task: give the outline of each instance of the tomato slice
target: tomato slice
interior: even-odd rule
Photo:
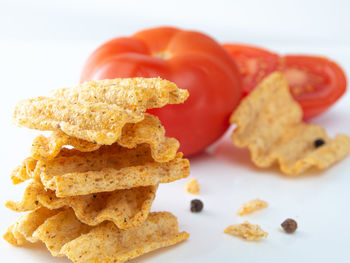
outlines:
[[[347,82],[345,74],[341,67],[334,62],[324,57],[307,56],[293,55],[288,55],[281,58],[279,69],[286,78],[289,84],[292,94],[302,107],[304,114],[304,119],[309,119],[318,115],[324,112],[342,96],[346,90]]]
[[[305,120],[317,116],[325,111],[339,99],[343,95],[346,90],[347,84],[345,73],[338,64],[328,59],[323,57],[299,55],[288,55],[280,57],[276,54],[261,48],[243,45],[229,44],[223,44],[224,48],[234,57],[241,73],[243,81],[244,96],[246,95],[265,77],[274,71],[279,70],[286,78],[290,87],[293,97],[298,101],[302,108]]]
[[[264,49],[252,46],[243,45],[235,44],[223,44],[224,48],[233,56],[237,64],[242,77],[243,91],[243,96],[249,94],[261,80],[271,73],[276,70],[279,64],[279,56],[276,54]]]

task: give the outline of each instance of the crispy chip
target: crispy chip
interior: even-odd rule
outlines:
[[[35,243],[40,240],[45,243],[46,246],[53,256],[64,256],[60,251],[63,246],[67,243],[79,237],[83,234],[88,233],[93,227],[82,223],[77,219],[74,213],[70,208],[57,214],[51,217],[48,217],[46,221],[38,227],[33,233],[33,239]]]
[[[128,123],[136,123],[143,120],[146,109],[161,107],[169,103],[182,103],[188,98],[188,91],[178,89],[175,84],[168,81],[157,78],[146,79],[142,78],[135,78],[133,79],[122,79],[95,81],[85,83],[77,87],[58,90],[50,97],[40,97],[32,99],[23,100],[16,106],[13,118],[15,123],[19,126],[40,130],[61,130],[68,135],[99,144],[113,144],[120,136],[124,125]]]
[[[93,227],[82,223],[75,217],[74,212],[70,209],[63,211],[56,212],[54,216],[46,215],[38,215],[40,208],[25,216],[13,225],[18,225],[20,229],[31,229],[24,238],[32,243],[40,240],[44,242],[51,253],[55,256],[61,256],[65,255],[71,259],[74,263],[105,262],[121,262],[141,255],[156,249],[172,245],[182,241],[188,238],[189,234],[185,232],[178,232],[178,226],[176,217],[171,214],[166,212],[156,213],[150,213],[146,221],[140,226],[133,229],[125,230],[120,230],[111,222],[105,222]],[[13,228],[10,227],[6,235],[10,237],[5,239],[12,244],[16,244],[21,245],[22,243],[12,241],[17,239],[13,232]],[[29,214],[32,217],[40,217],[42,222],[38,223],[28,219]]]
[[[270,167],[275,163],[279,163],[280,168],[283,173],[291,175],[299,174],[311,168],[325,169],[343,158],[350,153],[350,137],[343,135],[337,135],[334,139],[330,139],[326,134],[322,127],[311,124],[306,124],[302,122],[302,111],[298,103],[294,101],[291,95],[286,81],[280,73],[273,73],[268,77],[244,99],[232,115],[230,119],[230,123],[234,123],[238,126],[234,131],[232,137],[234,144],[239,147],[248,147],[251,153],[252,161],[259,167]],[[322,139],[326,143],[322,146],[317,148],[313,145],[316,139]]]
[[[172,82],[159,78],[119,78],[115,79],[108,79],[96,81],[89,81],[73,88],[65,88],[54,91],[51,95],[54,97],[66,100],[71,103],[86,102],[99,103],[114,104],[133,111],[143,111],[154,108],[160,108],[168,104],[176,104],[183,103],[188,98],[189,94],[187,90],[178,89],[178,87]]]
[[[51,209],[56,209],[64,207],[71,207],[74,211],[78,219],[82,222],[89,225],[96,225],[106,220],[112,221],[121,229],[126,229],[138,226],[145,221],[150,211],[151,206],[156,194],[157,186],[150,186],[133,188],[126,190],[118,190],[111,192],[106,192],[82,196],[78,196],[61,198],[56,197],[55,192],[50,190],[46,191],[41,183],[33,180],[27,187],[21,202],[7,201],[5,205],[10,209],[17,212],[29,211],[34,210],[41,206]]]
[[[146,144],[142,144],[133,149],[124,148],[114,143],[112,146],[102,146],[99,150],[91,152],[80,152],[73,149],[63,149],[57,157],[51,161],[47,162],[38,161],[33,174],[34,179],[40,177],[42,182],[46,188],[56,191],[56,196],[61,197],[72,196],[125,189],[142,186],[156,185],[160,183],[168,183],[189,176],[189,161],[182,158],[182,153],[177,153],[175,159],[165,163],[159,163],[154,161],[151,155],[150,147]]]
[[[228,226],[224,231],[226,233],[230,235],[237,236],[249,241],[256,241],[268,236],[268,233],[267,233],[261,229],[259,225],[255,225],[251,224],[247,221],[244,222],[240,224],[237,224]]]
[[[42,135],[37,136],[34,140],[32,144],[31,150],[31,154],[34,159],[43,161],[47,161],[51,160],[57,156],[61,150],[62,146],[69,145],[73,147],[77,150],[82,152],[86,152],[93,151],[99,149],[101,145],[90,142],[70,136],[66,134],[59,130],[53,132],[50,137],[46,137]]]
[[[29,179],[34,177],[34,171],[38,161],[31,157],[27,157],[22,163],[22,164],[17,167],[12,171],[11,175],[11,179],[13,183],[14,184],[18,184]]]
[[[129,149],[134,148],[139,144],[146,143],[150,145],[152,158],[158,162],[165,162],[175,159],[177,151],[180,145],[178,141],[174,138],[165,137],[165,129],[161,124],[159,119],[155,116],[149,114],[145,114],[145,119],[141,122],[134,124],[127,124],[123,129],[122,135],[117,141],[118,144]]]
[[[265,201],[259,199],[255,199],[243,204],[238,211],[238,215],[241,216],[248,214],[260,209],[265,208],[268,206],[268,203]]]
[[[10,244],[19,246],[24,244],[28,241],[32,243],[38,242],[40,240],[44,242],[53,256],[64,256],[59,253],[62,246],[68,242],[78,237],[92,229],[93,227],[79,222],[71,209],[65,210],[52,210],[42,207],[19,218],[13,225],[9,227],[7,233],[5,233],[4,237]]]
[[[178,232],[178,225],[176,217],[169,213],[165,212],[159,212],[157,213],[151,213],[145,223],[138,228],[127,230],[118,230],[113,223],[106,223],[95,228],[87,234],[83,235],[76,239],[64,245],[61,250],[61,253],[64,254],[74,262],[79,263],[112,262],[123,262],[160,248],[170,246],[185,240],[190,236],[185,232]]]
[[[176,139],[165,137],[165,130],[157,117],[146,113],[144,120],[135,124],[126,124],[123,129],[121,137],[117,141],[118,144],[127,148],[134,148],[139,144],[145,143],[150,144],[152,156],[157,162],[166,162],[175,158],[177,151],[179,147],[179,143]],[[47,161],[51,160],[58,155],[64,145],[69,145],[82,152],[87,152],[96,150],[101,147],[101,145],[72,137],[60,131],[54,131],[51,136],[47,138],[41,135],[38,136],[34,141],[31,149],[32,157],[38,160]]]
[[[71,104],[67,101],[54,98],[44,97],[40,97],[35,99],[30,99],[22,101],[15,107],[14,120],[17,125],[33,129],[42,130],[61,130],[68,135],[100,144],[113,144],[119,137],[123,127],[126,123],[135,123],[143,120],[143,114],[139,112],[133,112],[122,108],[116,105],[109,105],[101,103],[83,103]]]
[[[42,207],[21,217],[12,225],[8,228],[7,232],[3,236],[6,241],[13,245],[18,246],[23,245],[26,241],[33,242],[37,241],[33,236],[34,231],[41,225],[45,222],[46,219],[59,213],[62,210],[50,210],[46,208]]]

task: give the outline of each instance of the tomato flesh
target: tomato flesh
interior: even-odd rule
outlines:
[[[242,77],[243,89],[243,96],[249,94],[262,79],[274,71],[275,71],[278,66],[279,62],[279,56],[264,49],[257,48],[252,46],[224,44],[224,46],[234,58],[237,64]]]
[[[251,46],[232,44],[224,44],[224,46],[236,61],[243,79],[244,96],[250,93],[261,80],[274,71],[279,70],[286,78],[293,96],[301,106],[303,110],[303,118],[306,120],[319,115],[325,111],[339,99],[343,95],[346,90],[347,83],[344,71],[335,62],[322,57],[294,55],[280,56],[267,50]]]
[[[293,96],[299,103],[303,109],[304,115],[304,119],[309,119],[319,115],[325,111],[331,106],[345,93],[347,84],[345,74],[341,68],[335,63],[323,57],[307,56],[299,56],[289,55],[281,58],[280,66],[280,70],[286,78],[289,84]]]

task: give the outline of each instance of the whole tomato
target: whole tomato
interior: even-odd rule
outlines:
[[[160,77],[171,81],[177,84],[179,88],[189,90],[190,98],[184,104],[176,105],[168,105],[160,109],[153,109],[149,112],[158,116],[165,127],[168,136],[177,138],[181,142],[180,150],[187,156],[201,152],[220,137],[225,132],[229,125],[228,118],[241,99],[242,91],[240,74],[236,65],[229,53],[214,40],[208,36],[198,32],[182,30],[170,27],[161,27],[141,31],[130,37],[122,37],[113,39],[98,47],[89,57],[82,71],[81,81],[117,78],[122,77]]]

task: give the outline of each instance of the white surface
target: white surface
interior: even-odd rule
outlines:
[[[24,186],[12,186],[9,177],[10,171],[28,155],[31,142],[37,132],[15,127],[10,123],[14,104],[23,98],[46,94],[52,89],[76,84],[85,59],[96,46],[109,38],[122,34],[126,35],[150,25],[171,24],[204,31],[218,39],[262,44],[279,52],[301,52],[327,55],[340,63],[350,76],[350,46],[348,13],[349,5],[347,1],[312,1],[264,2],[265,10],[259,5],[260,1],[242,2],[215,1],[215,5],[205,2],[195,3],[186,1],[186,10],[183,2],[171,5],[158,1],[146,1],[136,9],[132,9],[133,0],[129,5],[124,1],[119,3],[106,1],[99,5],[77,1],[70,3],[63,1],[53,3],[44,1],[18,2],[1,1],[0,6],[0,51],[1,99],[0,107],[2,148],[0,154],[2,169],[2,178],[0,186],[0,201],[2,205],[6,199],[20,199]],[[133,261],[138,262],[300,262],[349,262],[349,238],[350,232],[349,213],[350,157],[319,175],[311,175],[293,179],[284,178],[275,170],[258,170],[250,163],[247,151],[234,149],[227,138],[220,141],[211,152],[191,159],[191,175],[199,180],[201,187],[200,199],[204,202],[204,211],[199,214],[189,213],[189,202],[194,196],[185,193],[183,189],[187,179],[167,185],[161,185],[153,207],[153,211],[168,210],[178,217],[181,229],[190,232],[191,236],[189,240],[174,247],[157,251]],[[1,262],[69,262],[69,260],[52,258],[39,244],[26,248],[15,248],[0,240]],[[339,132],[350,134],[350,94],[348,93],[330,111],[313,121],[322,125],[333,135]],[[247,220],[261,225],[269,234],[268,239],[255,243],[250,243],[224,234],[223,229],[228,225]],[[259,197],[269,202],[269,208],[241,218],[236,215],[237,208],[244,202]],[[294,217],[299,225],[298,233],[288,235],[278,231],[280,223],[287,217]],[[0,228],[1,232],[16,219],[18,215],[1,206]],[[147,6],[152,15],[143,12]],[[292,19],[297,13],[299,19]],[[195,10],[200,5],[200,12]]]

